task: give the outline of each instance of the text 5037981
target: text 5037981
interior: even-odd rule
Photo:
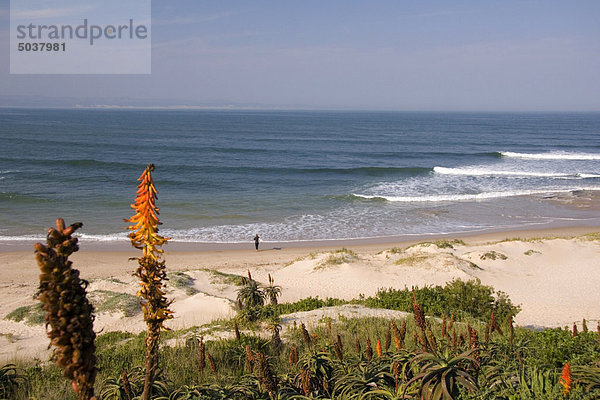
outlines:
[[[60,43],[46,42],[35,42],[31,43],[27,42],[19,42],[18,45],[18,51],[42,51],[51,52],[66,51],[66,46],[65,42]]]

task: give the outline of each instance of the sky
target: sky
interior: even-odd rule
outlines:
[[[600,1],[559,0],[505,1],[469,0],[459,1],[368,0],[360,1],[346,0],[311,1],[272,0],[218,1],[186,0],[152,1],[152,72],[148,75],[10,75],[9,70],[9,1],[0,0],[0,105],[73,106],[77,104],[92,105],[195,106],[321,109],[430,111],[600,111]]]

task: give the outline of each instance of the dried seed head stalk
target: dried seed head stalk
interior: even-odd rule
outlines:
[[[587,319],[583,318],[582,323],[582,331],[583,333],[587,333],[588,331],[587,322],[586,324],[586,320]]]
[[[467,328],[467,332],[469,336],[469,344],[470,348],[474,348],[478,347],[478,336],[477,331],[470,326],[468,323]]]
[[[401,341],[403,342],[405,338],[406,330],[406,320],[403,320],[402,325],[401,323],[400,332],[399,330]]]
[[[443,316],[441,328],[441,334],[442,338],[446,337],[447,333],[447,326],[446,315],[444,314]]]
[[[121,377],[123,384],[123,389],[125,393],[127,400],[133,400],[134,396],[133,393],[127,372],[124,368],[122,371]]]
[[[427,330],[427,338],[429,345],[430,349],[435,352],[437,351],[437,342],[430,325],[428,323]]]
[[[388,324],[388,326],[384,339],[384,349],[386,352],[389,351],[389,348],[391,344],[391,328]]]
[[[470,326],[469,324],[468,326],[469,340],[469,345],[471,349],[475,349],[479,348],[479,338],[478,331]],[[480,356],[479,358],[479,351],[477,350],[472,354],[473,358],[478,362],[475,366],[477,369],[479,365]]]
[[[576,324],[577,323],[573,323],[572,333],[572,337],[577,337],[578,335],[578,330]]]
[[[455,316],[454,312],[452,312],[448,326],[448,331],[451,331],[453,328]]]
[[[413,303],[412,308],[413,306],[413,312],[416,324],[424,334],[426,330],[425,319],[424,311],[422,309],[422,308],[418,302],[417,302],[415,293],[413,288]]]
[[[492,311],[490,325],[491,332],[497,331],[500,335],[503,335],[503,332],[501,328],[496,319],[494,311],[493,313]]]
[[[294,366],[298,363],[299,359],[298,351],[296,347],[295,346],[291,346],[289,358],[289,362],[290,366]]]
[[[79,278],[79,271],[72,268],[72,262],[67,259],[70,255],[78,250],[77,239],[70,236],[83,225],[77,222],[66,228],[62,218],[56,220],[56,229],[49,228],[45,245],[38,243],[34,245],[37,262],[41,271],[37,299],[41,301],[46,312],[45,318],[48,336],[51,340],[51,345],[55,346],[54,354],[56,358],[56,364],[63,369],[63,375],[72,381],[72,387],[80,400],[95,399],[93,388],[97,372],[94,340],[96,335],[93,330],[94,309],[86,296],[87,282]]]
[[[254,365],[255,358],[252,351],[250,346],[246,344],[245,349],[245,354],[246,356],[245,361],[246,363],[246,367],[249,373],[252,373],[254,368],[253,369]]]
[[[304,341],[307,346],[310,346],[311,344],[311,339],[309,334],[304,324],[305,323],[301,323],[301,330],[303,338]]]
[[[359,357],[362,351],[360,341],[360,339],[356,335],[354,336],[355,342],[355,349]]]
[[[338,333],[337,335],[337,341],[336,343],[340,350],[343,352],[343,345],[341,337]]]
[[[513,316],[509,317],[509,322],[510,336],[509,341],[511,349],[512,351],[514,340],[514,326],[512,317]]]
[[[163,325],[166,320],[173,318],[172,312],[168,308],[170,303],[165,296],[165,290],[162,281],[167,280],[167,274],[165,270],[165,262],[145,257],[138,259],[139,266],[135,274],[140,280],[141,287],[137,294],[142,298],[141,302],[145,320],[149,328],[160,330],[161,329],[170,329]]]
[[[309,369],[302,368],[300,375],[302,389],[303,391],[305,396],[308,397],[311,391],[311,373]]]
[[[433,351],[432,347],[429,343],[428,341],[426,332],[422,332],[420,338],[419,338],[423,352],[428,352]]]
[[[239,327],[237,321],[234,321],[234,327],[235,337],[237,341],[241,340],[241,335],[239,329]]]
[[[271,344],[275,352],[278,353],[282,346],[282,341],[279,332],[279,327],[275,325],[275,326],[272,327],[272,331]]]
[[[209,363],[209,366],[217,381],[219,381],[218,370],[215,362],[211,354],[210,353],[206,353],[207,358]]]
[[[490,324],[487,322],[486,321],[484,336],[484,340],[486,344],[489,343],[490,333]]]
[[[373,351],[371,345],[370,339],[368,336],[366,339],[366,346],[365,355],[368,361],[372,361],[371,360],[373,356]]]
[[[344,359],[343,352],[343,346],[340,335],[338,333],[337,338],[337,339],[334,345],[334,351],[336,355],[337,358],[341,361],[345,360]]]
[[[272,399],[274,396],[277,392],[278,388],[277,376],[273,371],[266,358],[261,352],[257,352],[255,356],[256,364],[256,372],[258,380],[265,392],[267,392]]]

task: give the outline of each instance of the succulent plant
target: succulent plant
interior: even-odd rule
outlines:
[[[123,220],[132,224],[127,229],[131,230],[129,237],[133,246],[142,250],[142,257],[138,258],[138,267],[135,274],[140,280],[141,289],[137,292],[141,299],[141,304],[147,326],[145,367],[146,371],[142,400],[151,399],[152,393],[152,385],[158,366],[158,354],[160,330],[167,329],[164,325],[165,321],[172,318],[172,311],[168,308],[170,303],[165,296],[164,283],[167,279],[165,263],[162,259],[163,250],[159,248],[169,239],[158,235],[158,226],[160,222],[158,218],[159,209],[156,205],[157,193],[151,174],[155,168],[153,164],[149,164],[138,179],[140,182],[137,188],[135,203],[130,205],[136,213],[131,218]]]
[[[79,249],[76,238],[71,236],[83,224],[78,222],[66,227],[63,218],[57,218],[56,227],[48,230],[46,245],[40,243],[34,244],[36,259],[41,271],[37,297],[43,304],[48,336],[54,349],[54,356],[65,377],[71,380],[73,389],[81,400],[94,399],[94,384],[97,372],[95,350],[95,334],[93,330],[94,310],[86,295],[87,282],[79,277],[79,272],[67,258]]]

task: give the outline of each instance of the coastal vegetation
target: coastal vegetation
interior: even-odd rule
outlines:
[[[153,383],[153,399],[392,399],[427,398],[478,399],[563,399],[596,399],[599,394],[600,327],[589,329],[587,321],[581,322],[576,330],[561,328],[538,331],[515,327],[511,320],[518,310],[507,297],[495,295],[491,304],[489,289],[477,282],[455,282],[437,290],[426,288],[399,291],[387,290],[370,299],[357,299],[353,302],[388,308],[406,309],[406,299],[412,315],[403,318],[355,317],[326,318],[314,323],[282,324],[290,313],[340,305],[341,300],[308,298],[296,302],[271,305],[260,295],[261,285],[255,285],[247,278],[248,291],[242,291],[243,303],[259,309],[271,309],[267,318],[245,322],[243,309],[232,321],[182,330],[164,332],[160,339],[171,344],[160,348],[160,365]],[[134,399],[143,392],[145,333],[110,332],[97,337],[98,381],[95,386],[98,399]],[[14,398],[75,399],[69,384],[63,382],[56,365],[38,362],[33,365],[7,366],[7,378],[1,381],[2,388]],[[447,299],[456,294],[451,313],[444,313],[436,299]],[[469,300],[484,306],[472,309]],[[441,318],[429,317],[441,313]],[[234,333],[229,337],[224,330]],[[568,364],[568,375],[563,371]]]
[[[48,399],[109,400],[318,399],[352,400],[371,399],[596,399],[600,397],[600,323],[592,330],[586,320],[569,327],[537,331],[514,326],[513,320],[520,310],[507,295],[477,281],[454,280],[444,285],[381,289],[373,296],[347,300],[311,297],[287,304],[279,301],[282,290],[269,274],[267,285],[255,280],[249,270],[246,277],[211,271],[213,279],[235,285],[237,292],[237,314],[233,319],[176,331],[167,331],[163,323],[172,317],[164,286],[169,276],[173,286],[194,292],[193,279],[182,271],[167,275],[160,248],[168,239],[158,235],[158,209],[155,204],[156,192],[151,176],[154,166],[149,165],[141,176],[132,218],[128,219],[132,244],[142,252],[136,273],[141,286],[136,303],[132,295],[118,296],[108,290],[87,294],[87,285],[67,257],[78,250],[77,239],[70,235],[82,226],[80,222],[67,227],[60,217],[48,234],[46,244],[35,244],[36,256],[41,271],[38,295],[54,353],[53,364],[39,360],[0,367],[0,397],[14,399]],[[110,332],[96,336],[93,327],[95,297],[96,311],[104,307],[134,316],[140,305],[148,331],[140,333]],[[299,320],[299,312],[338,307],[346,304],[405,312],[395,317],[328,316],[317,321]],[[350,250],[343,249],[325,260],[326,265],[338,265],[358,256]],[[39,305],[16,309],[9,318],[23,320],[39,311]],[[458,241],[430,243],[442,249],[464,244]]]

